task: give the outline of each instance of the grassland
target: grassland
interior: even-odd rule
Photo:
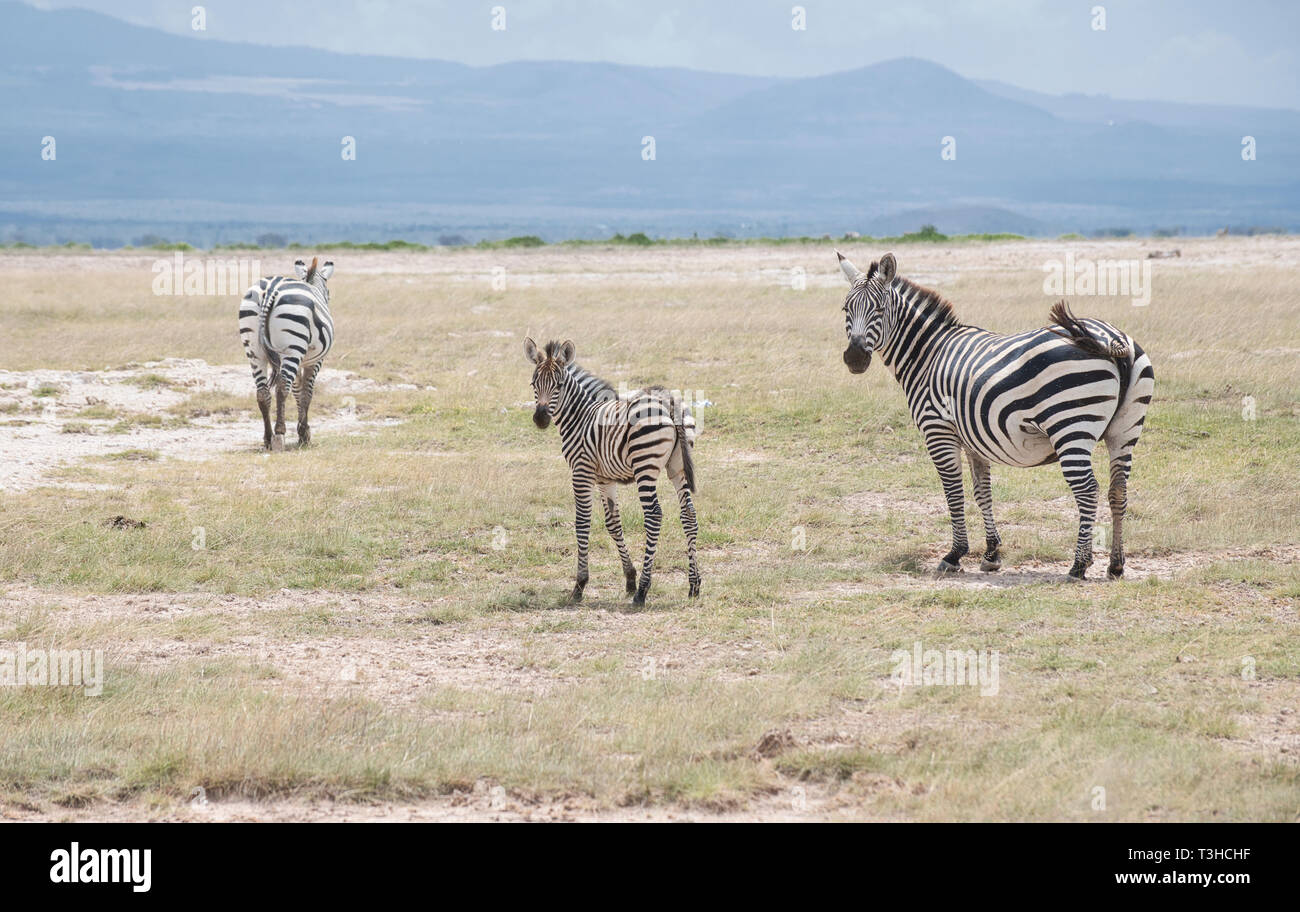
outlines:
[[[339,339],[329,365],[374,384],[318,392],[320,420],[361,419],[315,435],[311,450],[263,455],[251,396],[190,387],[151,363],[170,357],[236,365],[235,298],[153,297],[146,253],[2,252],[0,420],[16,437],[54,410],[84,449],[23,489],[0,493],[0,650],[17,644],[105,650],[105,693],[95,698],[67,688],[0,688],[0,814],[13,817],[312,817],[386,810],[429,816],[670,816],[863,819],[1294,820],[1300,812],[1300,478],[1299,242],[1273,238],[1178,241],[1183,256],[1155,262],[1150,305],[1105,296],[1073,300],[1074,311],[1121,324],[1153,354],[1158,390],[1130,481],[1129,580],[1064,583],[1075,526],[1069,493],[1055,468],[994,471],[994,501],[1007,545],[1003,574],[930,578],[949,536],[937,482],[895,383],[879,366],[856,378],[841,365],[843,288],[828,246],[604,247],[439,251],[339,251],[332,289]],[[572,501],[556,435],[534,429],[522,338],[574,338],[581,362],[610,380],[701,391],[698,494],[704,597],[687,601],[683,539],[667,485],[658,575],[646,610],[630,609],[609,537],[593,529],[592,580],[582,607],[565,604],[573,570]],[[1151,241],[908,244],[899,272],[940,288],[966,320],[999,331],[1042,325],[1052,300],[1043,293],[1043,263],[1066,255],[1144,258]],[[997,651],[1000,689],[894,686],[892,652],[923,648]],[[70,400],[74,373],[133,372],[132,388],[168,404],[137,408]],[[217,416],[247,442],[204,450],[202,431],[172,427]],[[138,443],[173,430],[191,434],[195,459]],[[636,555],[641,518],[627,497],[623,517]],[[287,268],[294,255],[260,251],[264,269]],[[186,799],[201,786],[212,805],[194,810]],[[881,250],[848,248],[863,263]]]

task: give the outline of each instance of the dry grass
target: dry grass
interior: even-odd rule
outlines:
[[[377,424],[361,433],[317,433],[313,450],[264,457],[251,399],[201,391],[157,410],[168,422],[216,413],[247,426],[247,443],[192,461],[150,455],[73,461],[33,490],[5,495],[0,520],[0,642],[106,649],[108,678],[101,698],[46,687],[0,690],[0,801],[38,815],[170,815],[199,784],[215,799],[425,801],[460,792],[495,809],[481,783],[501,784],[509,801],[552,809],[572,795],[595,814],[645,804],[735,815],[954,819],[1293,819],[1300,771],[1297,543],[1300,363],[1294,298],[1300,243],[1259,239],[1183,243],[1180,260],[1156,262],[1151,305],[1104,298],[1075,300],[1074,311],[1121,324],[1153,354],[1158,395],[1135,458],[1129,526],[1132,581],[1064,585],[1074,528],[1068,492],[1056,469],[994,471],[994,500],[1008,545],[1005,577],[927,578],[949,535],[936,480],[896,385],[879,367],[854,378],[840,364],[842,289],[829,251],[799,248],[537,251],[340,255],[333,290],[340,339],[330,365],[386,385],[348,401],[326,385],[317,400],[323,418],[350,408]],[[564,607],[573,564],[572,505],[556,437],[532,428],[523,335],[574,337],[582,362],[610,380],[702,390],[698,457],[704,598],[687,602],[682,536],[670,501],[650,609],[630,613],[609,538],[596,529],[588,603]],[[10,371],[118,369],[174,356],[237,363],[233,299],[153,298],[144,257],[0,255],[8,295],[0,309]],[[1045,323],[1042,263],[1065,255],[1064,242],[903,249],[899,271],[940,287],[967,321],[1006,331]],[[994,698],[961,687],[892,688],[891,653],[919,641],[927,648],[997,650],[1002,684]],[[68,416],[91,427],[148,418],[82,404]],[[1144,257],[1136,241],[1069,247],[1079,256]],[[630,504],[624,516],[635,551],[641,522]],[[115,514],[146,521],[138,530],[104,525]],[[793,268],[805,270],[807,290],[788,287]],[[1242,420],[1243,396],[1254,397],[1257,420]],[[506,289],[492,290],[492,267],[505,267]],[[1094,788],[1106,789],[1106,810],[1093,809]]]

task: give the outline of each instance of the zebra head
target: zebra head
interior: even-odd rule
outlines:
[[[329,291],[326,282],[332,275],[334,268],[333,262],[329,259],[320,264],[319,258],[313,258],[309,267],[301,258],[294,262],[295,273],[298,279],[312,285],[320,291],[321,295],[327,304],[329,300]]]
[[[896,262],[892,253],[888,253],[878,262],[873,262],[865,274],[836,250],[841,268],[852,287],[846,298],[843,308],[848,345],[842,357],[852,374],[863,373],[869,366],[872,352],[882,343],[882,325],[891,283],[896,274]]]
[[[544,429],[549,426],[559,399],[560,388],[568,381],[567,367],[573,363],[576,353],[573,341],[557,342],[552,340],[541,350],[531,338],[525,338],[525,357],[535,365],[532,381],[532,386],[535,396],[535,408],[533,419],[537,427]]]

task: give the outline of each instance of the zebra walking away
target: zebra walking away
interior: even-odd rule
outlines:
[[[1093,558],[1092,528],[1096,517],[1098,487],[1091,463],[1094,446],[1104,439],[1110,456],[1109,500],[1113,529],[1108,577],[1120,578],[1124,569],[1122,526],[1127,504],[1127,478],[1154,389],[1154,372],[1150,359],[1131,337],[1102,320],[1074,318],[1063,300],[1051,309],[1052,326],[1005,336],[961,323],[942,296],[896,275],[896,259],[889,253],[863,273],[837,251],[842,270],[852,285],[843,307],[848,345],[843,358],[852,373],[863,373],[876,352],[904,388],[910,411],[941,478],[953,531],[952,548],[939,564],[939,572],[956,572],[968,550],[960,456],[965,451],[987,538],[981,569],[993,572],[1001,567],[1000,543],[992,512],[990,465],[1035,466],[1058,461],[1079,507],[1079,531],[1070,578],[1082,579]]]
[[[535,396],[534,424],[545,430],[553,419],[559,428],[563,454],[570,466],[576,507],[577,571],[572,600],[580,601],[588,579],[588,552],[592,505],[598,490],[604,509],[605,524],[619,552],[628,593],[634,593],[634,605],[644,605],[650,585],[662,515],[657,489],[658,475],[665,470],[676,488],[687,545],[689,596],[699,596],[701,580],[696,553],[697,522],[692,495],[696,488],[692,452],[695,433],[694,418],[681,401],[662,387],[652,387],[618,396],[612,386],[576,364],[574,342],[549,342],[541,350],[531,338],[525,340],[525,356],[534,366],[532,385]],[[639,582],[624,540],[616,496],[617,485],[635,483],[644,517],[646,548]]]
[[[333,345],[334,327],[330,313],[327,281],[334,271],[332,260],[319,264],[315,257],[309,267],[300,259],[295,262],[296,279],[279,276],[265,277],[249,288],[242,299],[239,314],[240,336],[254,376],[258,404],[264,421],[264,445],[268,450],[283,451],[285,430],[284,407],[287,391],[292,389],[298,406],[297,436],[300,447],[309,445],[311,438],[308,417],[315,382],[325,356]],[[270,405],[274,389],[276,412],[274,429],[270,417]]]

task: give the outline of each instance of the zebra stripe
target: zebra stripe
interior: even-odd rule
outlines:
[[[333,262],[320,263],[314,258],[309,268],[301,259],[295,262],[296,279],[279,276],[265,277],[247,290],[241,302],[239,314],[240,335],[254,378],[258,402],[264,421],[264,444],[267,449],[283,450],[284,425],[284,401],[287,389],[293,391],[298,407],[298,437],[300,446],[310,444],[308,414],[317,376],[334,339],[334,327],[329,308],[329,291],[326,283],[333,271]],[[276,399],[276,421],[273,429],[270,417],[272,389]]]
[[[960,456],[965,452],[985,528],[986,548],[980,568],[990,572],[1001,567],[1000,543],[992,512],[990,465],[1034,466],[1057,462],[1075,497],[1081,521],[1070,577],[1082,579],[1092,560],[1092,528],[1096,516],[1098,489],[1091,458],[1097,442],[1105,440],[1110,456],[1109,502],[1114,526],[1108,576],[1122,577],[1124,565],[1122,530],[1132,452],[1139,439],[1155,385],[1151,360],[1130,336],[1100,320],[1074,318],[1063,301],[1052,309],[1052,327],[1013,334],[998,334],[960,323],[947,300],[897,275],[892,253],[863,273],[836,252],[852,287],[843,306],[848,345],[843,358],[852,373],[863,373],[877,352],[904,389],[911,413],[942,482],[953,532],[953,547],[940,563],[939,571],[956,571],[968,550]]]
[[[525,355],[535,367],[532,382],[535,398],[534,423],[545,429],[554,420],[559,429],[563,454],[570,467],[576,508],[577,572],[572,598],[579,602],[588,579],[588,555],[592,502],[598,490],[602,500],[606,527],[617,546],[629,594],[634,592],[634,604],[643,606],[650,586],[662,514],[657,492],[658,477],[665,469],[677,490],[681,519],[687,543],[689,596],[699,595],[701,580],[696,554],[697,520],[692,497],[695,487],[692,451],[696,427],[689,409],[662,387],[652,387],[618,396],[611,385],[575,364],[573,342],[551,342],[539,350],[532,339],[525,339]],[[635,484],[645,520],[646,544],[640,583],[624,540],[615,491],[619,484]]]

